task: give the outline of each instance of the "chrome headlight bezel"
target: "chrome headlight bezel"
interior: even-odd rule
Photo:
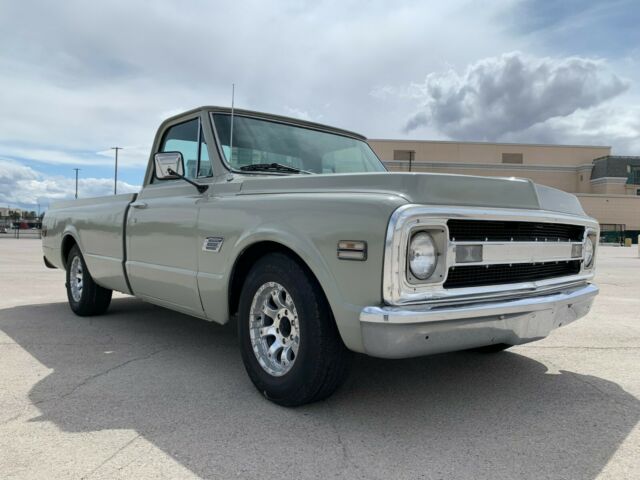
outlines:
[[[588,236],[587,236],[584,243],[584,259],[585,267],[588,268],[592,265],[594,259],[595,249],[592,239]]]
[[[398,209],[394,214],[389,223],[385,248],[383,295],[385,302],[392,304],[398,304],[423,297],[424,293],[433,289],[441,289],[444,283],[449,266],[448,261],[449,256],[448,243],[449,232],[446,218],[430,218],[419,212],[414,213],[413,208],[405,206]],[[436,250],[439,254],[435,269],[427,279],[421,280],[412,274],[409,267],[409,245],[412,237],[421,232],[429,233],[434,242]]]
[[[583,243],[583,269],[590,271],[595,268],[595,263],[597,247],[599,236],[598,230],[591,228],[587,228],[585,231],[585,235]],[[591,255],[589,259],[587,257],[587,253],[589,249],[588,244],[592,245],[591,246]]]

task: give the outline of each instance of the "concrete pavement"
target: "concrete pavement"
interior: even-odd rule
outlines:
[[[634,249],[608,247],[600,249],[598,279],[602,292],[589,316],[553,333],[548,339],[491,356],[466,352],[400,361],[387,361],[358,356],[348,383],[328,401],[296,409],[283,409],[260,397],[245,374],[232,329],[197,320],[119,294],[106,315],[93,318],[75,317],[66,305],[63,272],[43,267],[39,241],[0,239],[0,479],[225,478],[402,478],[548,479],[640,478],[640,262]]]

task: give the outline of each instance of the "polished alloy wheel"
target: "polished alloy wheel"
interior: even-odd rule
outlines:
[[[250,310],[250,336],[252,348],[259,363],[266,372],[273,376],[282,376],[290,370],[295,362],[298,351],[300,339],[298,316],[295,305],[291,296],[283,286],[275,282],[269,282],[262,285],[254,295]]]
[[[79,256],[75,256],[72,261],[69,278],[71,293],[73,300],[77,302],[80,302],[82,296],[83,286],[83,269],[82,262]]]

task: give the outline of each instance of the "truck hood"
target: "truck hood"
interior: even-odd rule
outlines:
[[[314,175],[261,176],[245,177],[239,193],[246,194],[324,192],[365,193],[378,193],[403,197],[409,203],[429,205],[467,206],[545,210],[584,216],[584,212],[579,202],[575,196],[559,190],[535,184],[529,180],[516,178],[486,177],[430,173],[399,173],[381,172],[377,173]]]

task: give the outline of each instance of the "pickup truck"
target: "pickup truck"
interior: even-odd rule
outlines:
[[[586,315],[599,289],[593,283],[599,224],[584,213],[576,196],[522,179],[422,173],[389,173],[361,134],[296,119],[236,109],[203,107],[166,119],[157,131],[140,193],[59,202],[45,214],[41,235],[46,265],[66,270],[67,298],[72,311],[81,316],[103,314],[115,289],[156,305],[221,324],[236,321],[242,358],[251,381],[268,399],[287,407],[328,398],[346,377],[353,351],[382,358],[403,358],[467,349],[494,352],[543,338],[553,330]]]

